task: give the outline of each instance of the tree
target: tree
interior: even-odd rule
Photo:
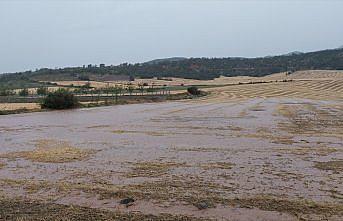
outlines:
[[[187,88],[187,92],[192,95],[200,95],[201,93],[201,92],[197,87],[193,86]]]
[[[144,93],[144,84],[140,84],[142,83],[138,84],[139,90],[141,93],[142,96]]]
[[[46,96],[41,104],[42,109],[43,108],[54,109],[66,109],[78,107],[79,103],[76,97],[70,91],[61,88],[54,92],[49,92],[47,96]]]
[[[129,84],[127,87],[127,91],[128,91],[131,96],[134,90],[134,88],[132,84]]]
[[[118,100],[118,95],[121,94],[122,90],[122,87],[117,85],[114,85],[116,86],[111,88],[112,93],[116,94],[115,95],[115,101],[117,104]]]

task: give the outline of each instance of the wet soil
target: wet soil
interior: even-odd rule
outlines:
[[[53,219],[62,220],[56,214],[64,214],[69,220],[94,214],[93,219],[134,220],[198,220],[203,219],[226,220],[341,220],[343,216],[343,173],[342,169],[343,151],[343,106],[341,101],[331,101],[288,98],[258,98],[250,100],[227,101],[204,98],[200,100],[104,107],[97,108],[22,114],[9,116],[0,116],[0,219]],[[120,200],[132,196],[136,201],[128,207],[119,204]],[[199,205],[206,205],[204,209],[199,210]]]

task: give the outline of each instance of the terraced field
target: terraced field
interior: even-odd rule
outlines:
[[[304,73],[295,73],[293,81],[282,82],[280,77],[276,83],[274,75],[273,82],[207,88],[211,95],[193,100],[147,104],[138,104],[75,110],[0,116],[0,220],[91,220],[310,220],[343,220],[343,79],[339,74],[329,73],[324,76],[314,72],[317,77],[304,79]]]

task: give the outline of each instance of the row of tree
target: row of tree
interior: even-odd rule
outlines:
[[[85,94],[99,94],[97,95],[104,94],[108,95],[110,94],[118,96],[128,94],[128,95],[139,94],[143,95],[144,94],[152,94],[157,93],[164,94],[169,93],[169,89],[165,86],[155,86],[153,85],[149,86],[145,83],[139,84],[135,87],[133,84],[121,85],[110,86],[102,88],[94,88],[87,82],[85,85],[75,88],[71,85],[68,91],[73,92],[71,93],[80,95]],[[35,90],[31,90],[31,92],[28,88],[24,88],[19,90],[4,89],[0,89],[0,96],[12,96],[17,95],[21,96],[38,95],[43,96],[49,93],[49,87],[40,87]]]

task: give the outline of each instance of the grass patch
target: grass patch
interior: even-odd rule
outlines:
[[[340,161],[336,161],[320,162],[316,162],[314,167],[321,170],[330,170],[336,172],[342,172],[343,168],[343,160],[338,160]]]
[[[13,152],[1,155],[0,157],[7,158],[23,158],[34,162],[51,163],[63,163],[83,160],[88,158],[96,152],[93,150],[87,150],[82,149],[72,146],[66,141],[47,140],[37,140],[35,146],[37,147],[33,150],[29,151],[23,151]]]

